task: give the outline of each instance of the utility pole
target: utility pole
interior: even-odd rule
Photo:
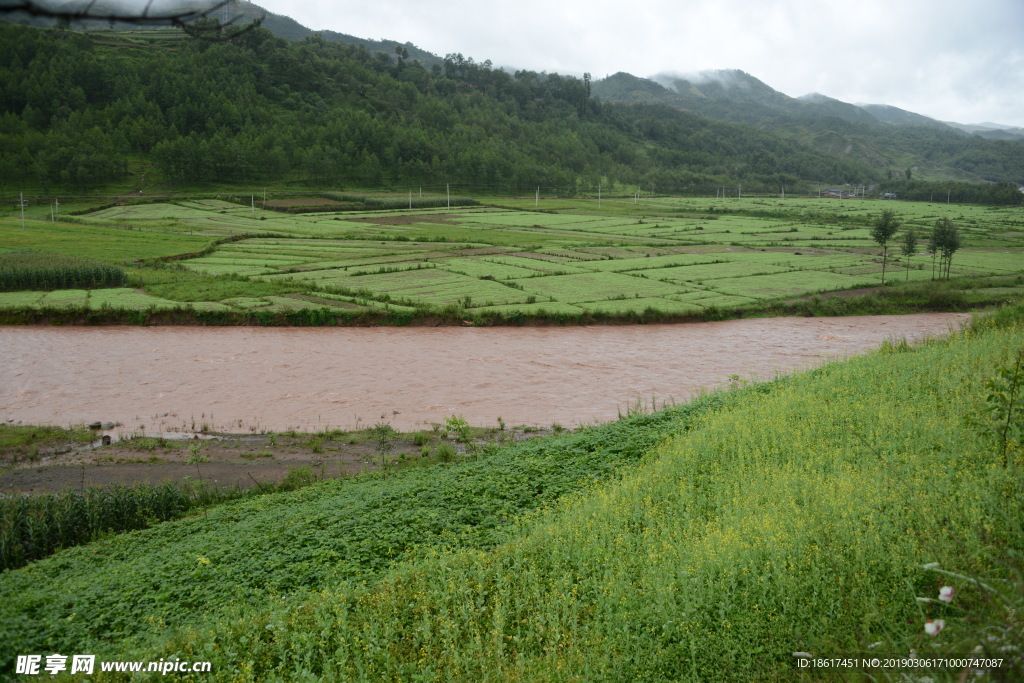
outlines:
[[[448,183],[446,183],[446,187],[447,205],[448,209],[450,209],[450,187]]]
[[[25,226],[24,205],[23,192],[19,192],[19,203],[21,211],[21,217],[22,229],[25,230]]]
[[[536,189],[535,202],[535,208],[539,207],[539,187],[538,185]]]
[[[600,210],[601,206],[601,186],[599,183],[598,194],[598,207]]]
[[[411,211],[412,207],[412,199],[411,188],[409,191],[409,208]]]

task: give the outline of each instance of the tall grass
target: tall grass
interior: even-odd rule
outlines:
[[[951,579],[924,568],[934,561],[965,576],[1020,577],[1024,546],[1022,515],[1024,452],[1017,443],[1005,468],[998,447],[965,418],[983,415],[986,380],[1014,358],[1024,342],[1024,307],[947,340],[920,345],[890,344],[878,353],[816,370],[703,416],[697,428],[664,442],[650,459],[615,482],[580,493],[529,519],[514,538],[489,552],[473,549],[433,555],[401,567],[376,585],[337,584],[301,604],[245,610],[204,630],[185,630],[157,651],[163,656],[212,659],[219,679],[447,680],[789,680],[801,677],[793,653],[808,652],[824,657],[963,654],[987,647],[990,623],[1019,638],[1023,588],[1004,581],[1005,601],[983,599],[977,590],[963,598],[975,621],[950,611],[941,639],[922,629],[932,605],[918,601]],[[1020,649],[1007,651],[1008,671],[1024,672]]]
[[[65,429],[57,426],[0,424],[0,467],[6,467],[26,460],[37,461],[46,453],[64,452],[89,443],[95,439],[95,434],[83,426]]]
[[[49,555],[57,550],[89,542],[109,533],[115,533],[145,528],[156,523],[179,517],[194,508],[240,496],[242,491],[213,489],[208,487],[168,483],[157,486],[142,484],[131,486],[116,486],[108,489],[90,488],[84,491],[68,490],[53,494],[0,496],[0,570],[15,568]]]
[[[0,253],[0,291],[46,290],[113,287],[124,287],[127,283],[127,274],[121,269],[112,265],[67,255],[29,252]]]

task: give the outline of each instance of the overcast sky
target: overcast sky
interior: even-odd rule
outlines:
[[[888,104],[939,119],[968,123],[988,121],[1024,127],[1024,0],[861,0],[851,3],[792,0],[645,0],[641,2],[506,0],[383,0],[373,3],[338,0],[259,0],[255,3],[272,12],[289,16],[313,30],[328,29],[364,38],[406,41],[435,54],[460,53],[479,62],[490,59],[495,65],[577,75],[590,72],[595,80],[622,70],[644,78],[663,72],[688,73],[711,69],[740,69],[794,98],[815,91],[846,102]]]

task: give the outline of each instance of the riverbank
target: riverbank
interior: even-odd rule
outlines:
[[[305,433],[293,431],[252,433],[180,432],[157,434],[124,433],[117,430],[62,429],[44,426],[0,425],[0,494],[33,494],[120,486],[200,483],[214,489],[274,489],[289,479],[305,483],[354,476],[383,469],[424,466],[458,459],[468,451],[490,445],[509,444],[552,434],[554,429],[502,424],[487,428],[466,425],[457,433],[444,422],[422,431],[398,432],[382,421],[378,426],[354,431],[332,430]]]
[[[412,327],[462,326],[493,327],[677,324],[771,317],[835,317],[861,315],[895,315],[936,312],[976,312],[1009,304],[1024,293],[1020,277],[982,277],[955,282],[933,282],[826,292],[780,301],[722,308],[712,305],[682,313],[650,307],[642,310],[604,311],[567,310],[555,304],[548,310],[541,304],[528,311],[480,311],[453,304],[442,308],[408,307],[342,311],[327,306],[258,311],[211,310],[184,304],[174,306],[119,308],[106,305],[96,308],[62,305],[21,306],[0,308],[0,325],[81,326],[104,326],[121,325],[154,326],[373,327],[381,326]]]

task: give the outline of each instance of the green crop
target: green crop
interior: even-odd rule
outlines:
[[[513,199],[494,199],[502,208],[480,205],[408,209],[408,196],[399,192],[337,195],[350,203],[335,210],[296,214],[252,208],[245,200],[201,199],[109,207],[75,216],[73,223],[38,222],[26,230],[10,220],[0,222],[0,237],[8,248],[85,256],[117,264],[131,264],[128,283],[141,292],[100,294],[59,299],[0,296],[0,318],[13,324],[36,321],[181,322],[231,324],[288,324],[292,313],[328,324],[437,322],[495,324],[543,320],[562,323],[670,321],[787,313],[826,315],[934,310],[939,301],[917,305],[906,297],[885,297],[889,291],[933,280],[929,257],[885,256],[902,275],[871,300],[804,307],[795,302],[820,293],[879,286],[883,256],[869,231],[881,210],[895,208],[903,225],[924,235],[939,218],[957,225],[962,242],[949,273],[956,288],[978,290],[963,298],[964,306],[1018,300],[1024,289],[1019,283],[1003,283],[1003,293],[975,287],[980,279],[1023,274],[1022,207],[987,207],[905,202],[748,198],[743,201],[672,196],[599,206],[585,199],[561,199],[541,208]],[[352,315],[395,305],[406,307],[404,315]],[[311,206],[314,199],[284,200],[283,208]],[[359,309],[332,304],[331,296],[343,297]],[[330,314],[300,312],[307,309],[327,309]]]
[[[120,287],[127,283],[127,276],[123,269],[111,265],[66,255],[29,252],[0,253],[0,291],[47,290],[86,288]]]
[[[49,555],[55,551],[95,540],[106,534],[145,528],[154,523],[176,518],[195,507],[239,496],[239,491],[220,491],[201,486],[183,486],[169,483],[159,486],[141,484],[133,486],[116,486],[110,489],[90,488],[84,491],[70,490],[55,494],[0,496],[0,570],[15,568]]]

